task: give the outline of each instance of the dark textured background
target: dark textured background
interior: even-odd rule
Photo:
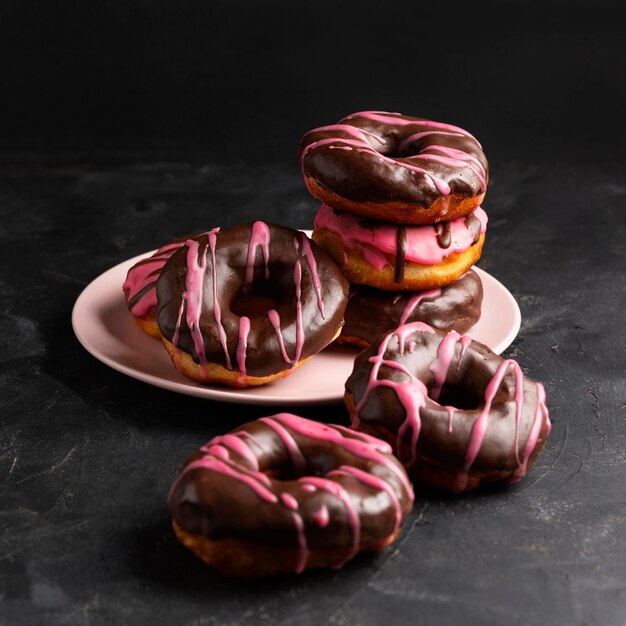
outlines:
[[[626,318],[626,218],[625,44],[617,3],[511,2],[426,6],[413,2],[243,2],[48,2],[25,0],[0,2],[0,382],[0,624],[555,624],[626,625]],[[305,191],[295,160],[297,142],[304,131],[365,108],[395,110],[458,124],[478,135],[491,162],[491,183],[484,205],[491,219],[481,266],[504,283],[519,301],[523,320],[519,336],[506,352],[545,385],[555,429],[529,477],[513,488],[457,498],[419,498],[397,543],[381,555],[361,557],[344,568],[257,584],[232,582],[211,572],[173,539],[164,496],[184,457],[208,439],[268,409],[206,402],[153,388],[110,370],[81,349],[70,328],[71,307],[84,286],[108,267],[180,234],[259,217],[299,227],[309,227],[317,204]],[[341,422],[347,417],[340,406],[299,411],[308,417]]]

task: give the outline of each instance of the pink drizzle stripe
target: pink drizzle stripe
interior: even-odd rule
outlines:
[[[362,483],[379,491],[384,491],[388,496],[394,508],[395,518],[394,534],[399,529],[402,519],[402,514],[400,502],[396,494],[384,480],[372,474],[363,471],[356,467],[344,465],[337,470],[328,474],[328,476],[338,473],[342,473],[351,475],[358,479]]]
[[[396,475],[405,488],[408,494],[412,494],[412,487],[405,474],[400,468],[381,453],[381,442],[377,440],[377,444],[372,444],[371,440],[363,437],[358,438],[344,437],[341,433],[341,429],[337,427],[331,427],[308,420],[304,421],[289,413],[281,413],[274,416],[274,420],[282,423],[292,430],[304,436],[322,441],[335,443],[355,456],[373,461],[383,465]],[[354,434],[363,435],[355,432]]]
[[[217,233],[211,231],[208,235],[208,240],[211,252],[212,262],[213,303],[214,315],[216,325],[219,339],[223,350],[227,369],[232,369],[232,364],[228,350],[226,333],[221,322],[221,310],[218,297],[217,269],[216,264],[216,253]]]
[[[244,289],[245,294],[249,292],[253,282],[256,253],[257,248],[261,246],[265,267],[264,277],[267,281],[269,278],[269,255],[270,233],[268,225],[261,221],[257,221],[252,226],[250,239],[248,249]]]
[[[398,117],[403,114],[378,111],[365,111],[350,115],[344,120],[352,119],[359,117],[382,123],[390,124],[400,126],[416,125],[440,129],[446,131],[458,133],[472,138],[476,140],[470,133],[460,127],[444,123],[424,119],[416,120],[408,120]]]
[[[158,249],[152,256],[142,260],[133,266],[129,271],[123,285],[123,290],[127,295],[127,300],[132,301],[142,290],[147,289],[143,295],[137,299],[130,309],[133,315],[140,317],[145,316],[157,306],[155,283],[164,265],[174,252],[183,246],[185,242],[177,242],[168,244]]]
[[[536,383],[537,403],[533,422],[522,459],[518,467],[511,478],[511,482],[516,482],[525,476],[528,462],[538,442],[544,417],[547,423],[547,434],[549,434],[551,427],[550,421],[548,415],[548,410],[545,403],[545,391],[543,385]]]
[[[223,457],[223,455],[217,453],[217,448],[228,448],[237,454],[249,464],[250,464],[253,470],[258,471],[259,467],[257,458],[248,445],[241,437],[242,433],[228,434],[217,437],[200,449],[204,453]]]
[[[453,492],[461,492],[466,488],[469,476],[469,471],[474,463],[478,455],[487,432],[488,426],[489,413],[494,398],[500,386],[509,366],[519,369],[519,365],[513,360],[503,360],[497,369],[495,374],[488,384],[485,391],[484,398],[484,406],[473,425],[463,467],[458,473],[453,485]]]
[[[242,381],[239,382],[244,383],[247,375],[246,367],[247,345],[248,337],[250,330],[250,319],[245,316],[241,316],[239,323],[239,340],[236,352],[238,367],[241,372]]]
[[[238,471],[226,463],[212,456],[207,456],[190,463],[186,466],[181,476],[194,469],[201,468],[214,471],[220,474],[235,478],[252,489],[259,497],[268,502],[273,503],[277,503],[278,499],[275,494],[261,484],[261,483],[255,476],[250,473],[245,473]]]
[[[297,536],[298,554],[297,562],[295,568],[295,573],[301,573],[305,570],[308,559],[309,552],[307,544],[304,525],[302,517],[294,511],[292,513],[292,517]]]
[[[203,297],[204,279],[207,261],[206,254],[206,246],[200,260],[198,256],[199,245],[197,241],[191,239],[186,241],[187,249],[187,262],[186,285],[185,293],[186,295],[186,322],[193,340],[195,350],[201,365],[206,364],[206,360],[204,344],[204,339],[200,327],[200,317],[202,306]]]
[[[430,393],[430,398],[435,401],[438,401],[440,394],[448,373],[450,366],[456,355],[456,346],[462,337],[455,331],[449,331],[442,340],[439,346],[437,354],[437,360],[431,365],[430,370],[433,374],[434,378],[434,384]]]
[[[399,144],[398,149],[400,153],[405,153],[411,144],[419,139],[426,136],[439,135],[461,137],[467,136],[458,132],[451,132],[443,131],[434,130],[430,131],[417,132],[411,135],[405,139]]]
[[[275,431],[284,444],[290,456],[294,470],[297,473],[304,472],[306,465],[306,461],[303,456],[301,451],[295,440],[286,428],[276,418],[279,416],[274,416],[274,418],[266,417],[260,418],[261,421],[268,425],[271,429]]]
[[[435,298],[441,296],[441,289],[434,289],[417,293],[416,293],[410,297],[400,318],[399,326],[405,325],[408,319],[421,301],[427,298]]]
[[[339,568],[356,555],[359,549],[361,534],[360,518],[353,504],[349,495],[339,483],[325,478],[308,476],[298,480],[305,484],[311,484],[332,494],[341,502],[345,509],[352,536],[352,544],[349,552],[344,559],[341,559],[334,567]]]
[[[296,349],[293,364],[296,365],[299,363],[304,342],[304,331],[302,317],[301,287],[302,273],[301,264],[299,260],[297,260],[294,269],[294,279],[296,295]]]
[[[321,291],[321,283],[318,272],[315,258],[311,248],[309,239],[304,235],[302,235],[302,253],[306,257],[309,267],[314,288],[317,296],[318,306],[322,319],[325,319],[324,306]],[[297,252],[301,249],[297,238],[294,238],[294,246]]]
[[[288,364],[292,364],[292,362],[289,358],[286,352],[282,332],[280,325],[280,317],[277,311],[273,309],[270,309],[267,314],[269,320],[275,330],[282,358]]]
[[[410,170],[425,176],[433,185],[441,195],[449,195],[450,191],[450,187],[446,181],[421,167],[409,162],[396,160],[386,156],[372,148],[368,141],[364,139],[357,140],[335,137],[320,140],[311,144],[303,151],[302,160],[312,150],[328,145],[334,147],[339,147],[332,145],[338,142],[359,152],[395,166]]]

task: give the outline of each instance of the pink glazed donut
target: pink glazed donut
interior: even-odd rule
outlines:
[[[441,287],[452,283],[469,269],[480,257],[485,237],[488,216],[481,207],[477,207],[469,215],[438,224],[404,225],[371,221],[347,212],[341,212],[325,204],[319,210],[315,218],[313,238],[338,264],[350,282],[392,291],[421,291]]]

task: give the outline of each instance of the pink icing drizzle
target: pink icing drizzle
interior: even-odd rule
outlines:
[[[351,475],[358,479],[362,483],[375,489],[387,493],[394,508],[395,518],[395,522],[394,533],[399,529],[402,519],[402,514],[400,502],[397,496],[386,481],[373,474],[365,472],[355,467],[346,465],[328,474],[328,477],[337,473],[342,473]]]
[[[326,527],[329,522],[329,513],[326,505],[322,505],[313,515],[313,519],[316,524],[320,527]],[[302,485],[302,488],[308,487],[312,487],[316,489],[314,485],[304,484],[306,485]]]
[[[528,461],[537,444],[541,430],[544,416],[547,422],[547,434],[549,435],[551,428],[551,424],[548,416],[548,412],[545,403],[545,391],[543,385],[536,383],[537,395],[538,400],[533,422],[522,459],[518,467],[511,478],[511,482],[516,482],[525,476],[527,467]]]
[[[374,121],[400,126],[417,125],[435,128],[468,136],[475,139],[475,137],[460,127],[444,123],[421,119],[419,120],[407,120],[396,116],[402,115],[396,112],[372,111],[363,111],[351,115],[343,119],[352,119],[356,117],[360,117]]]
[[[379,269],[386,264],[391,265],[391,259],[395,260],[397,254],[398,226],[381,222],[376,228],[368,228],[361,225],[357,216],[344,212],[336,212],[329,206],[323,203],[315,218],[315,226],[333,233],[341,240],[343,247],[350,250],[359,249],[366,260]],[[467,226],[465,216],[450,221],[451,243],[448,248],[441,248],[438,243],[435,225],[406,226],[406,238],[407,244],[405,256],[406,261],[429,265],[435,265],[451,254],[465,251],[474,244],[473,234]],[[479,206],[472,214],[481,222],[481,234],[486,231],[487,215]]]
[[[292,363],[287,354],[285,349],[283,337],[280,325],[280,317],[277,311],[273,309],[270,309],[267,314],[269,320],[275,330],[282,358],[288,364]]]
[[[301,286],[302,272],[300,260],[298,260],[295,265],[294,270],[294,279],[296,294],[296,349],[293,363],[296,365],[299,363],[304,342],[304,331],[302,317]]]
[[[250,330],[250,319],[245,316],[241,316],[239,322],[239,340],[236,352],[238,367],[241,372],[239,383],[245,384],[246,378],[246,361],[247,341]]]
[[[319,311],[323,319],[325,319],[324,309],[324,305],[321,293],[321,283],[318,272],[315,258],[311,248],[309,239],[305,236],[302,236],[302,252],[306,258],[310,269],[313,284],[317,297]],[[297,238],[294,238],[294,247],[298,252],[300,248]]]
[[[441,289],[434,289],[417,293],[416,293],[410,297],[400,318],[399,326],[404,326],[410,316],[421,301],[426,298],[435,298],[441,295]],[[394,299],[394,305],[396,302]]]
[[[203,337],[199,326],[203,294],[204,278],[206,267],[206,247],[203,253],[202,258],[198,260],[198,253],[199,245],[197,241],[190,239],[184,243],[187,247],[187,271],[185,281],[185,289],[181,297],[181,306],[172,343],[178,349],[179,328],[182,317],[183,304],[185,311],[185,319],[194,343],[194,347],[201,366],[206,365],[206,360]]]
[[[278,414],[274,418],[266,417],[259,419],[275,431],[284,444],[290,456],[294,470],[299,473],[304,471],[306,467],[306,461],[303,456],[301,451],[292,435],[283,426],[277,418],[283,414]]]
[[[298,501],[289,493],[283,492],[280,496],[281,500],[286,507],[293,511],[298,511],[299,507]]]
[[[237,470],[230,465],[212,456],[206,456],[188,464],[185,468],[185,473],[196,468],[202,468],[215,471],[221,474],[235,478],[254,490],[257,495],[264,500],[271,503],[277,503],[278,499],[275,494],[261,484],[262,481],[260,477],[262,476],[266,479],[265,474],[254,472],[249,472],[245,473]]]
[[[397,160],[386,156],[372,148],[367,139],[350,139],[335,137],[320,140],[311,144],[303,151],[302,158],[312,149],[340,142],[351,147],[358,152],[362,153],[384,162],[424,175],[433,185],[441,195],[448,195],[450,192],[449,184],[443,179],[424,169],[410,162]]]
[[[442,388],[447,376],[450,366],[456,355],[456,346],[461,337],[456,331],[450,331],[445,336],[438,347],[437,356],[437,360],[429,367],[434,377],[434,384],[430,393],[431,400],[438,401]]]
[[[127,301],[134,299],[141,291],[145,290],[130,309],[134,316],[143,317],[155,308],[157,304],[155,284],[163,266],[176,250],[180,249],[185,243],[181,242],[170,243],[158,249],[152,256],[142,260],[133,266],[129,271],[123,285],[123,289],[127,294]]]
[[[302,573],[306,567],[306,564],[308,560],[308,548],[306,540],[304,525],[302,518],[296,511],[292,512],[292,516],[297,535],[298,553],[298,557],[296,565],[294,569],[295,573]]]
[[[244,433],[234,433],[217,437],[200,449],[204,453],[222,457],[228,460],[228,455],[224,456],[217,448],[227,448],[236,453],[251,465],[254,470],[258,470],[259,468],[257,457],[251,450],[246,442],[242,440]]]
[[[213,303],[214,315],[219,339],[223,349],[227,369],[232,369],[232,364],[228,350],[226,333],[221,322],[221,310],[218,299],[217,278],[216,255],[216,248],[217,234],[211,231],[208,235],[208,240],[211,252],[212,262]]]
[[[298,480],[305,484],[311,484],[332,494],[341,502],[345,509],[348,521],[352,534],[352,544],[348,553],[345,558],[336,563],[335,568],[339,568],[346,562],[355,556],[359,549],[361,529],[359,516],[348,494],[339,483],[325,478],[308,476]]]
[[[400,153],[405,153],[410,145],[415,141],[423,137],[427,136],[438,135],[451,136],[462,137],[467,135],[459,132],[450,132],[439,130],[432,130],[430,131],[424,131],[415,133],[411,135],[405,139],[399,144],[398,149]]]
[[[463,491],[467,485],[470,469],[477,457],[487,432],[488,426],[489,414],[493,400],[509,367],[513,366],[516,378],[516,391],[515,395],[516,409],[516,428],[515,437],[517,442],[519,424],[521,416],[523,396],[523,378],[519,364],[513,360],[509,359],[501,362],[494,375],[486,387],[484,395],[484,406],[473,425],[463,467],[457,474],[453,487],[453,491],[458,492]],[[518,458],[518,469],[520,468]]]
[[[412,487],[404,472],[383,455],[391,452],[390,446],[385,442],[358,432],[336,426],[332,428],[322,424],[308,420],[301,420],[290,413],[281,413],[274,416],[274,420],[284,423],[291,429],[306,437],[334,443],[344,448],[356,456],[376,462],[381,464],[394,473],[406,489],[407,493],[412,494]],[[346,432],[345,438],[341,433]]]
[[[245,294],[250,292],[253,281],[256,252],[257,248],[261,247],[266,270],[264,274],[266,281],[269,277],[269,255],[270,233],[268,225],[261,221],[256,221],[252,226],[248,250],[245,279],[243,290]]]

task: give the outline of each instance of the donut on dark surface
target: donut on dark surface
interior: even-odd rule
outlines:
[[[169,505],[178,538],[208,564],[220,571],[238,577],[257,578],[321,567],[340,567],[359,552],[382,550],[394,540],[413,502],[412,487],[404,469],[385,442],[341,426],[328,425],[284,413],[245,424],[227,435],[216,437],[189,458],[170,490]]]
[[[480,258],[488,220],[485,212],[479,206],[467,216],[436,224],[407,226],[364,219],[347,212],[340,212],[327,205],[322,205],[315,217],[315,226],[312,237],[336,262],[351,283],[363,284],[392,291],[402,290],[415,291],[430,289],[450,284],[465,272]]]
[[[357,357],[353,371],[346,383],[346,405],[351,415],[353,427],[390,442],[415,484],[433,489],[456,492],[475,489],[482,482],[516,482],[526,474],[543,448],[551,428],[543,385],[527,378],[514,360],[501,358],[484,345],[452,331],[446,334],[418,321],[400,327],[385,335]]]
[[[452,284],[432,290],[416,292],[391,292],[359,285],[351,286],[348,305],[345,314],[345,323],[337,342],[353,344],[362,347],[367,347],[382,334],[410,322],[420,321],[440,330],[445,331],[454,330],[462,334],[472,327],[480,318],[483,295],[482,283],[476,271],[470,270]]]
[[[240,387],[262,384],[286,375],[323,349],[339,335],[347,302],[348,284],[338,267],[318,246],[299,231],[258,221],[222,230],[215,230],[187,241],[166,263],[157,282],[157,320],[164,343],[176,367],[185,375],[203,383],[218,383]]]
[[[299,157],[306,184],[312,195],[337,209],[384,221],[406,224],[428,224],[467,215],[482,203],[488,184],[488,164],[479,142],[466,131],[456,126],[395,113],[368,111],[348,116],[335,124],[314,129],[305,134],[300,143]]]

